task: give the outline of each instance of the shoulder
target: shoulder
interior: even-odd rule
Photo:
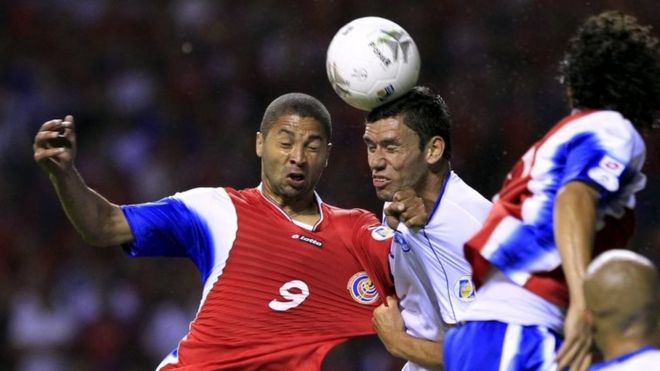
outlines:
[[[572,115],[559,122],[549,133],[548,138],[553,138],[565,141],[575,138],[579,139],[588,136],[593,137],[604,145],[622,143],[629,143],[635,141],[641,141],[641,137],[630,121],[616,111],[606,110],[596,110],[598,111],[579,112]]]
[[[175,200],[179,201],[191,209],[202,212],[206,210],[229,207],[233,209],[235,203],[242,201],[248,203],[252,203],[251,198],[256,197],[250,192],[254,189],[237,190],[227,187],[200,187],[174,194],[171,198]]]
[[[346,209],[323,203],[324,212],[328,219],[334,222],[352,224],[362,224],[367,223],[371,224],[378,223],[378,220],[373,213],[365,209],[357,208]]]
[[[219,187],[214,188],[210,187],[200,187],[184,191],[175,193],[171,198],[177,199],[185,203],[190,203],[207,201],[213,199],[221,197],[227,197],[227,192],[225,188]]]
[[[477,191],[466,183],[456,174],[452,172],[451,176],[441,202],[454,209],[461,210],[466,213],[473,216],[479,220],[483,220],[491,209],[492,203]]]

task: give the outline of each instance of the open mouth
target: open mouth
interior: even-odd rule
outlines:
[[[372,176],[372,183],[374,187],[378,189],[383,188],[389,184],[391,180],[387,178],[382,176],[374,176],[376,175]]]
[[[295,187],[299,187],[303,185],[305,182],[305,175],[301,173],[289,173],[286,178],[289,184]]]

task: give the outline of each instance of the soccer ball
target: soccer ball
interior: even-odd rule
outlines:
[[[335,92],[347,103],[356,108],[367,111],[403,95],[415,86],[419,75],[420,65],[420,57],[416,44],[404,29],[392,21],[378,17],[364,17],[353,20],[340,29],[333,38],[327,50],[326,67],[328,78]]]

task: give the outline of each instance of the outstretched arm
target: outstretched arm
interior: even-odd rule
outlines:
[[[86,185],[74,165],[77,148],[74,120],[72,116],[68,115],[62,120],[51,120],[44,123],[36,134],[33,146],[35,160],[49,176],[64,210],[69,219],[83,239],[89,244],[99,246],[114,246],[129,242],[133,239],[132,233],[124,215],[119,207],[109,201]]]
[[[570,300],[564,326],[565,340],[557,356],[560,370],[570,365],[571,370],[586,370],[591,362],[591,331],[583,317],[586,307],[582,282],[592,255],[592,250],[596,221],[597,193],[595,189],[583,182],[574,181],[568,183],[559,191],[555,202],[553,223],[555,240],[561,257],[562,266],[568,286]]]
[[[390,296],[386,297],[386,305],[382,304],[374,310],[372,321],[375,329],[380,339],[383,343],[388,351],[394,356],[408,360],[426,368],[436,369],[440,369],[442,365],[442,343],[414,337],[406,333],[396,299]]]

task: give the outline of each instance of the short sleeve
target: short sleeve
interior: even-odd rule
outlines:
[[[620,190],[622,179],[630,173],[628,169],[633,151],[631,135],[622,130],[601,130],[585,132],[577,135],[565,145],[566,158],[562,185],[572,181],[582,181],[592,186],[598,191],[601,198],[605,197]]]
[[[388,227],[382,226],[375,216],[367,212],[363,212],[357,217],[354,225],[352,241],[359,261],[366,270],[381,295],[385,296],[394,294],[394,285],[389,266],[389,256],[390,248],[394,235],[394,231]]]
[[[153,256],[190,257],[192,249],[200,243],[200,238],[204,234],[197,232],[203,230],[199,217],[187,208],[181,200],[173,197],[168,197],[155,202],[132,205],[123,205],[121,208],[133,233],[134,239],[131,243],[124,245],[125,251],[132,256]]]

